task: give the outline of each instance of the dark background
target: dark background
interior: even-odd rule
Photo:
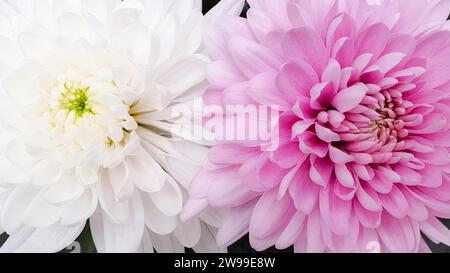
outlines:
[[[89,225],[88,224],[83,232],[77,240],[81,245],[81,249],[83,253],[94,253],[96,252],[89,229]],[[230,247],[229,247],[228,251],[231,253],[252,253],[254,252],[250,246],[248,241],[248,237],[246,236],[238,242]],[[431,248],[434,253],[450,253],[450,247],[442,244],[436,245],[427,240]],[[204,14],[217,4],[220,0],[203,0]],[[273,248],[264,252],[272,253],[289,252],[293,252],[292,248],[287,250],[279,251]],[[0,245],[7,237],[5,234],[0,237]],[[242,15],[243,17],[249,8],[247,4],[246,7]],[[450,229],[450,220],[446,220],[445,223]],[[189,252],[191,250],[186,250]]]

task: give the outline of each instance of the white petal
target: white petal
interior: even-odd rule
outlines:
[[[206,68],[207,60],[203,56],[199,55],[187,55],[189,56],[178,58],[180,59],[169,62],[159,69],[156,76],[156,81],[161,85],[167,87],[169,91],[172,99],[180,95],[184,92],[197,85],[203,82],[206,78]]]
[[[79,15],[75,13],[63,13],[57,20],[56,24],[59,35],[73,41],[82,39],[91,40],[94,35],[92,29],[85,19]]]
[[[38,193],[35,189],[27,185],[23,185],[25,186],[20,186],[13,190],[6,200],[3,206],[2,211],[1,219],[2,227],[7,233],[11,234],[15,232],[23,223],[23,219],[25,212],[29,205]]]
[[[96,185],[96,189],[98,196],[99,202],[105,213],[116,223],[128,223],[130,220],[131,209],[130,207],[131,205],[129,200],[127,201],[118,202],[116,198],[109,179],[105,178],[107,176],[106,172],[102,172],[101,177],[101,183]]]
[[[184,253],[185,251],[184,247],[182,246],[174,236],[168,235],[160,235],[150,232],[150,234],[155,250],[159,253]]]
[[[3,246],[0,248],[0,252],[7,253],[52,253],[60,251],[72,243],[80,235],[85,225],[85,221],[77,225],[71,226],[52,225],[52,227],[37,229],[25,227],[10,235],[10,236]]]
[[[85,189],[79,182],[73,170],[70,170],[65,172],[59,180],[55,183],[48,187],[48,189],[45,194],[45,197],[47,201],[53,204],[59,204],[67,202],[72,201],[78,198],[84,193]]]
[[[130,222],[122,224],[117,224],[112,221],[105,212],[98,208],[90,221],[93,238],[99,252],[114,253],[125,253],[136,252],[139,248],[143,237],[145,225],[144,222],[144,216],[142,203],[137,193],[132,197],[132,204],[131,206],[132,214],[130,218]]]
[[[24,214],[24,223],[25,225],[37,228],[47,228],[55,224],[59,220],[60,220],[63,209],[62,207],[55,206],[50,204],[45,198],[45,191],[41,191],[34,199],[29,205]]]
[[[97,195],[95,190],[87,190],[81,197],[75,200],[68,204],[64,207],[64,211],[61,220],[61,225],[72,225],[80,222],[85,221],[93,214],[97,207],[98,202]]]
[[[55,163],[50,160],[42,160],[35,165],[32,171],[31,176],[31,184],[38,186],[44,186],[51,185],[61,180],[62,172],[60,164]],[[66,180],[66,177],[62,178]]]
[[[26,57],[32,60],[40,61],[44,61],[45,59],[50,53],[52,49],[52,46],[50,42],[50,38],[41,31],[37,32],[38,31],[27,31],[29,32],[24,32],[19,35],[18,40],[21,48]]]
[[[148,192],[156,192],[161,190],[165,183],[166,173],[158,163],[146,152],[142,151],[139,155],[134,157],[130,157],[127,159],[133,176],[133,180],[136,185],[142,190]]]
[[[176,216],[168,216],[162,213],[155,205],[148,194],[142,192],[142,198],[145,214],[145,222],[148,228],[155,233],[163,235],[170,234],[177,228],[178,220]]]
[[[145,253],[154,253],[154,249],[153,245],[149,232],[147,228],[145,228],[142,243],[142,251]]]
[[[203,223],[202,224],[202,233],[200,241],[193,247],[193,250],[197,253],[226,253],[226,248],[220,248],[217,246],[216,239],[217,230],[213,228],[209,227]]]
[[[99,179],[98,170],[96,169],[89,168],[88,166],[79,165],[76,169],[76,175],[84,185],[91,185],[97,183]]]
[[[186,222],[180,222],[177,227],[174,233],[175,236],[182,245],[188,248],[191,248],[195,246],[199,241],[201,237],[201,224],[199,220],[197,219],[193,219],[193,220]]]
[[[126,163],[124,163],[112,169],[109,169],[108,172],[109,181],[111,184],[117,202],[122,202],[128,200],[131,196],[133,194],[134,188],[133,180],[128,166]]]
[[[156,207],[164,214],[168,216],[173,216],[177,215],[182,211],[183,203],[183,198],[182,193],[179,187],[173,179],[167,176],[167,180],[163,188],[159,192],[150,193],[151,198]]]

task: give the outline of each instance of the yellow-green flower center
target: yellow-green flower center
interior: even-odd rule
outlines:
[[[62,98],[60,102],[62,108],[67,110],[69,112],[74,112],[76,118],[81,118],[87,114],[95,114],[91,104],[90,106],[88,92],[89,94],[90,87],[80,88],[82,87],[76,88],[71,88],[66,84],[64,84],[65,91],[66,92],[62,93]]]

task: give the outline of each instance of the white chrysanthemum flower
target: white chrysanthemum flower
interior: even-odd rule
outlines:
[[[186,198],[186,189],[192,177],[206,156],[207,149],[199,143],[174,138],[169,131],[175,121],[171,116],[171,110],[179,104],[187,104],[202,94],[206,86],[204,68],[209,59],[202,54],[202,30],[204,25],[226,15],[239,13],[244,5],[242,0],[223,0],[206,16],[202,16],[200,0],[66,0],[0,0],[0,108],[0,226],[10,236],[0,250],[4,252],[53,252],[61,250],[74,241],[84,228],[88,219],[96,247],[99,252],[152,252],[182,252],[186,246],[198,251],[218,251],[214,238],[215,229],[220,223],[220,212],[210,211],[190,222],[181,222],[178,217]]]

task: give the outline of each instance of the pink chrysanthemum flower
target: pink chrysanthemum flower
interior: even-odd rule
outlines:
[[[274,245],[281,250],[294,245],[296,252],[367,252],[379,250],[383,252],[414,252],[429,251],[421,232],[434,242],[450,245],[450,233],[438,218],[450,218],[450,95],[450,25],[446,20],[450,10],[450,0],[391,0],[366,2],[358,0],[337,1],[331,0],[251,0],[248,19],[230,17],[206,34],[207,49],[215,62],[209,67],[210,88],[205,97],[206,104],[279,105],[281,112],[279,123],[279,148],[269,152],[248,141],[219,142],[210,152],[208,165],[194,179],[191,189],[191,200],[182,217],[188,218],[206,206],[231,208],[229,217],[219,232],[217,240],[221,246],[227,246],[249,232],[251,244],[258,251]]]

